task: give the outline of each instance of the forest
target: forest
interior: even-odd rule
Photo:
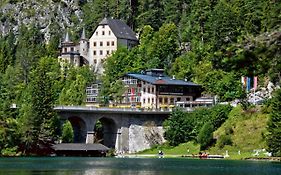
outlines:
[[[205,89],[204,94],[217,95],[220,101],[231,101],[235,99],[245,99],[247,94],[241,87],[241,76],[258,76],[259,82],[259,87],[264,87],[270,81],[277,85],[281,79],[281,4],[279,0],[165,0],[161,1],[151,0],[109,0],[105,2],[101,0],[77,1],[83,13],[81,22],[74,15],[72,21],[75,25],[68,28],[74,38],[79,40],[79,32],[85,27],[88,38],[92,34],[95,27],[102,18],[106,16],[124,20],[139,35],[139,45],[130,50],[120,48],[110,57],[105,61],[105,74],[101,77],[96,75],[87,67],[76,68],[69,66],[69,69],[62,71],[57,60],[59,52],[59,42],[66,31],[55,22],[50,25],[51,31],[50,38],[47,42],[40,27],[33,23],[20,26],[18,34],[11,31],[7,34],[0,36],[0,149],[2,154],[7,154],[19,152],[26,154],[38,154],[35,150],[39,150],[40,145],[47,145],[61,139],[62,131],[57,116],[53,110],[53,106],[61,104],[66,105],[83,105],[85,101],[85,88],[97,79],[102,80],[101,100],[105,104],[112,98],[118,99],[122,91],[118,79],[127,72],[138,72],[150,68],[163,68],[168,75],[174,75],[180,79],[186,79],[202,85]],[[273,101],[273,113],[269,131],[272,135],[270,145],[276,144],[275,135],[281,132],[280,127],[280,105],[278,100]],[[57,4],[64,5],[65,1],[53,0]],[[6,3],[16,3],[21,2],[13,0]],[[280,97],[280,93],[276,93],[276,98]],[[1,20],[5,20],[0,16]]]

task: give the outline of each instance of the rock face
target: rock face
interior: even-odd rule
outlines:
[[[264,100],[272,98],[272,95],[275,90],[280,88],[280,86],[278,85],[275,86],[272,82],[269,82],[267,86],[268,87],[263,87],[259,89],[255,92],[253,90],[248,94],[247,99],[248,97],[248,102],[252,103],[252,104],[256,103],[254,104],[259,104],[263,102]]]
[[[164,130],[162,126],[157,126],[153,124],[151,125],[142,125],[144,126],[136,125],[131,125],[129,129],[129,152],[132,153],[144,150],[145,149],[151,148],[153,146],[157,144],[161,144],[165,142],[164,135]]]
[[[19,28],[22,24],[27,25],[33,24],[39,28],[45,35],[45,39],[48,40],[50,36],[50,33],[54,30],[54,26],[56,26],[55,32],[59,28],[62,30],[68,27],[78,26],[82,21],[82,12],[79,6],[79,0],[25,0],[22,1],[11,3],[0,2],[0,35],[4,35],[10,32],[18,33]],[[75,21],[76,25],[72,22]]]

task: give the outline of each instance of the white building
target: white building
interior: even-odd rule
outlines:
[[[118,47],[125,47],[129,49],[133,47],[138,44],[138,40],[136,37],[136,35],[129,26],[122,21],[117,19],[108,18],[104,18],[95,29],[93,34],[89,40],[85,38],[85,31],[83,30],[79,44],[75,45],[70,39],[67,32],[65,39],[61,44],[61,54],[59,58],[61,62],[66,62],[72,64],[76,66],[80,66],[84,64],[89,64],[93,69],[95,73],[102,74],[103,72],[103,64],[106,58],[110,55],[115,51],[116,51]]]
[[[136,73],[129,73],[125,75],[122,79],[124,83],[126,90],[124,94],[122,104],[119,105],[128,106],[137,106],[142,108],[151,109],[160,109],[171,108],[175,106],[179,102],[188,102],[186,101],[193,102],[197,98],[201,96],[202,88],[200,85],[194,83],[176,79],[173,77],[169,77],[164,75],[164,70],[160,69],[150,69],[140,74]]]

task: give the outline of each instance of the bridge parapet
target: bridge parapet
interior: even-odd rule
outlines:
[[[66,111],[81,112],[89,112],[106,113],[124,113],[129,114],[127,113],[134,114],[169,114],[173,111],[169,110],[164,110],[166,111],[158,110],[148,110],[129,108],[113,108],[101,107],[97,107],[89,106],[91,107],[85,106],[56,106],[54,109],[54,110],[59,111],[63,111],[68,112]]]

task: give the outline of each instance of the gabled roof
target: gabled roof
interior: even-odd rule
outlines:
[[[117,19],[105,18],[98,24],[101,25],[109,25],[109,26],[116,37],[122,39],[134,40],[137,41],[136,35],[134,31],[125,23],[121,20]]]
[[[170,78],[172,77],[164,76],[154,76],[143,74],[136,74],[128,73],[127,76],[130,76],[137,79],[150,83],[154,85],[173,85],[190,86],[200,86],[200,85],[190,82],[176,79]]]

